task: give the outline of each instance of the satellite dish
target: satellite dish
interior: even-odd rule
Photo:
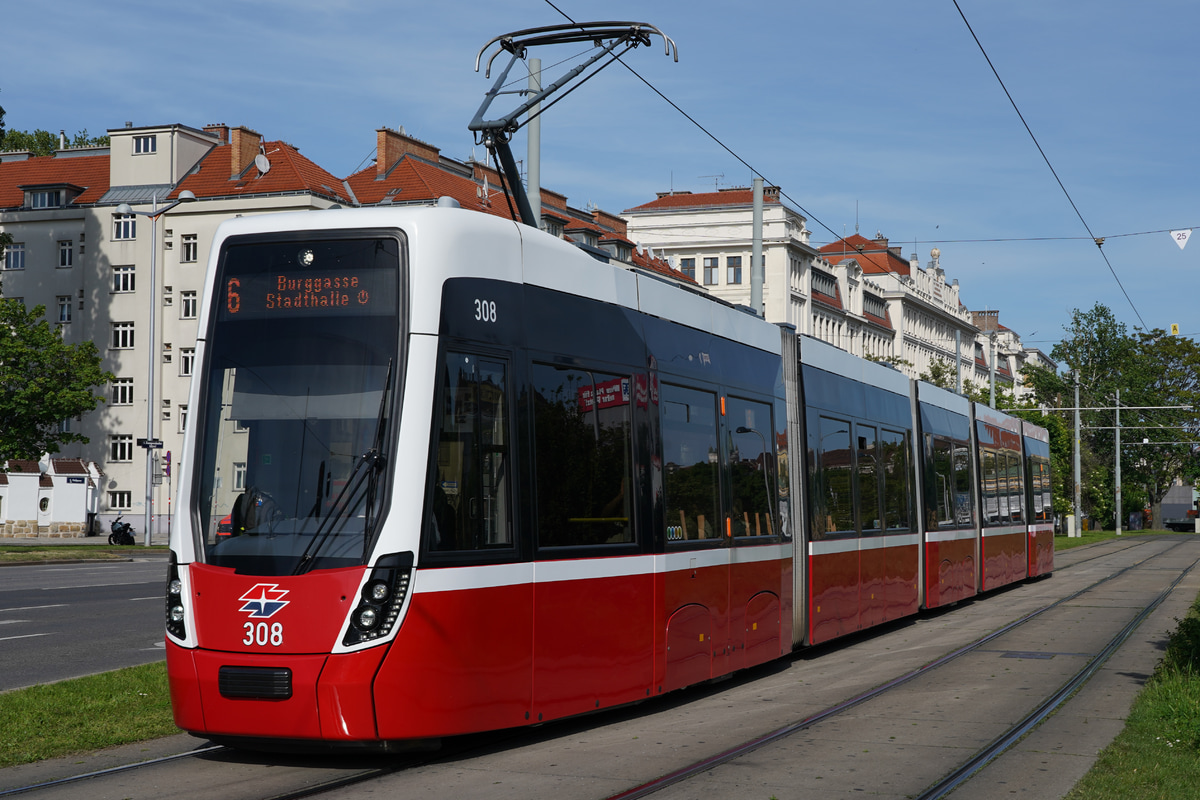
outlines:
[[[260,153],[255,156],[254,161],[256,167],[260,173],[260,175],[265,175],[271,169],[271,165],[265,154]]]

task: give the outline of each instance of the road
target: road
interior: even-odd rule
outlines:
[[[166,554],[140,556],[133,561],[0,567],[0,691],[62,680],[163,659]]]

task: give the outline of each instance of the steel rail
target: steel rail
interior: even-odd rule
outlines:
[[[940,800],[970,779],[973,775],[999,757],[1045,719],[1053,713],[1105,664],[1149,615],[1155,611],[1200,562],[1199,557],[1132,620],[1096,655],[1055,693],[1010,729],[980,751],[968,761],[918,796],[916,800]]]
[[[1184,543],[1180,542],[1170,548],[1135,562],[1073,593],[1015,620],[963,647],[832,707],[674,771],[644,784],[610,796],[605,800],[637,800],[708,771],[840,714],[884,694],[958,658],[975,650],[1037,617],[1109,582],[1153,559],[1169,554]],[[1195,561],[1188,571],[1195,566]]]
[[[117,774],[142,768],[228,749],[220,745],[211,745],[185,752],[118,766],[30,785],[0,791],[0,798],[12,796],[24,793],[56,787],[108,775]]]

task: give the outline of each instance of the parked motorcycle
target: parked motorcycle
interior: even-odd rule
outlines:
[[[130,523],[121,521],[123,515],[119,515],[110,525],[111,532],[108,538],[109,545],[135,545],[135,538],[133,534],[133,528]]]

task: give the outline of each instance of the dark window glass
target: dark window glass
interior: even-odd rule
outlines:
[[[433,477],[431,548],[441,551],[462,551],[509,547],[513,544],[509,516],[509,449],[506,364],[498,360],[461,353],[447,353],[443,365],[439,411],[440,421],[436,444],[436,461]]]
[[[771,407],[766,404],[730,397],[727,401],[728,439],[727,443],[731,492],[731,529],[734,536],[774,536],[777,532],[772,511],[777,505],[776,475]]]
[[[954,527],[954,502],[953,445],[951,441],[944,437],[925,434],[925,456],[927,464],[926,481],[926,490],[927,530],[945,529]]]
[[[1009,516],[1010,521],[1014,523],[1020,523],[1024,521],[1025,510],[1024,483],[1023,471],[1019,455],[1015,453],[1009,453],[1006,455]]]
[[[853,463],[851,447],[850,425],[848,421],[824,417],[819,417],[815,458],[811,461],[813,468],[811,496],[813,500],[813,531],[816,536],[835,533],[855,531],[852,471]]]
[[[633,541],[631,410],[631,378],[580,369],[535,365],[533,369],[534,432],[538,515],[538,544],[543,547],[629,543]]]
[[[861,527],[864,532],[880,531],[882,518],[880,512],[878,451],[875,428],[870,426],[857,425],[857,456],[858,488],[860,500]]]
[[[715,394],[671,385],[662,385],[662,398],[664,481],[667,535],[668,541],[703,540],[718,540],[722,537],[719,509],[719,446]]]
[[[907,434],[895,431],[883,430],[880,435],[880,462],[883,478],[884,527],[890,531],[910,530],[912,523],[910,512],[910,496],[908,480],[909,472],[909,447]]]
[[[954,510],[956,527],[961,528],[973,527],[974,523],[971,496],[971,459],[968,444],[955,442],[953,452],[954,482]]]
[[[1002,489],[1002,477],[998,471],[997,462],[997,454],[992,451],[983,451],[981,455],[981,477],[983,489],[983,518],[986,525],[999,525],[1003,514],[1007,514],[1007,509],[1001,510],[1000,503],[1002,494],[1006,495],[1006,489]]]

